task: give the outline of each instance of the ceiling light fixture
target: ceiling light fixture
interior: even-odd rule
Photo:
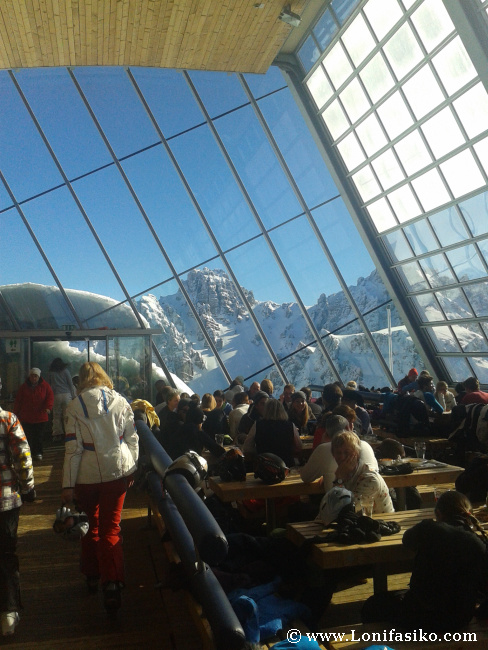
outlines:
[[[282,10],[279,16],[280,20],[294,27],[298,27],[301,23],[301,19],[299,15],[291,11],[291,5],[286,5]]]

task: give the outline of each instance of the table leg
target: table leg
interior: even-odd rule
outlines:
[[[269,499],[265,499],[266,517],[266,531],[268,536],[276,527],[276,513],[275,500],[271,498]]]
[[[399,488],[395,488],[397,497],[397,505],[396,510],[399,511],[404,511],[407,509],[406,504],[406,488],[404,487],[397,487]]]

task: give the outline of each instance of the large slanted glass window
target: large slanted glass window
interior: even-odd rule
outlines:
[[[488,94],[470,57],[465,26],[460,32],[442,0],[425,0],[418,2],[364,0],[313,65],[304,67],[304,84],[315,106],[317,117],[325,123],[336,157],[345,164],[347,182],[354,191],[364,217],[369,216],[373,229],[391,262],[391,273],[396,273],[418,317],[417,326],[424,328],[438,361],[444,363],[446,378],[456,380],[463,368],[484,377],[484,363],[488,363],[485,330],[477,323],[480,299],[488,269],[483,240],[477,241],[488,227],[486,200],[488,184],[488,157],[485,143],[488,139]],[[460,321],[458,333],[462,340],[456,347],[456,352],[466,354],[464,365],[443,354],[453,351],[442,345],[456,333],[447,326],[451,320]],[[354,38],[360,24],[363,36],[361,40]],[[467,357],[473,346],[479,356]],[[488,30],[488,21],[481,28]],[[427,325],[437,321],[435,328]]]

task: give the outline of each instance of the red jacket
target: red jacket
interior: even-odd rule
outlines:
[[[19,388],[15,400],[13,411],[17,416],[21,422],[30,423],[35,423],[46,422],[49,416],[46,410],[52,411],[54,402],[54,394],[49,384],[44,380],[41,377],[36,385],[32,385],[28,378]]]

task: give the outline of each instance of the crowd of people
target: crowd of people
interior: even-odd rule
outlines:
[[[245,387],[243,378],[237,377],[226,390],[219,389],[201,396],[178,391],[161,380],[156,382],[154,403],[138,397],[130,401],[116,391],[110,378],[96,362],[84,363],[74,382],[66,364],[59,358],[51,362],[47,380],[41,378],[41,369],[33,367],[17,392],[12,412],[1,411],[0,416],[0,607],[3,635],[12,634],[19,620],[20,598],[17,557],[15,551],[21,501],[35,500],[32,460],[42,460],[44,431],[52,412],[53,438],[65,442],[62,494],[63,504],[76,503],[86,514],[90,527],[81,541],[81,569],[90,592],[97,592],[101,584],[106,609],[111,615],[119,609],[125,580],[120,523],[125,496],[136,472],[139,452],[134,420],[143,419],[169,456],[174,460],[190,449],[200,454],[206,449],[216,461],[225,458],[227,446],[241,449],[249,470],[262,454],[272,454],[287,468],[296,466],[304,483],[322,479],[324,495],[338,486],[348,491],[356,502],[366,495],[372,499],[374,514],[394,512],[394,496],[380,474],[376,455],[368,441],[373,433],[363,388],[354,382],[326,384],[317,400],[307,386],[298,389],[288,383],[276,397],[272,383],[268,378]],[[393,391],[384,389],[384,413],[395,411],[395,403],[412,398],[418,403],[409,412],[409,423],[414,426],[456,409],[456,404],[488,404],[488,394],[481,391],[477,379],[469,378],[452,392],[442,380],[435,387],[430,373],[412,368]],[[451,534],[447,526],[461,526],[467,530],[474,520],[460,513],[470,513],[469,502],[438,504],[439,537],[455,538],[460,549],[477,546],[469,537]],[[392,619],[407,620],[413,610],[413,593],[422,600],[422,580],[414,580],[409,594],[388,605],[393,610]],[[424,533],[406,535],[405,542],[421,550],[430,530]],[[313,451],[305,463],[302,453],[302,436],[313,436]],[[320,513],[320,504],[312,502],[306,512],[307,519]],[[368,605],[368,621],[378,614],[377,602]],[[388,452],[395,456],[405,454],[400,443]],[[418,494],[411,493],[410,507],[419,507]],[[469,593],[470,613],[477,602]],[[402,609],[410,607],[403,618]]]

